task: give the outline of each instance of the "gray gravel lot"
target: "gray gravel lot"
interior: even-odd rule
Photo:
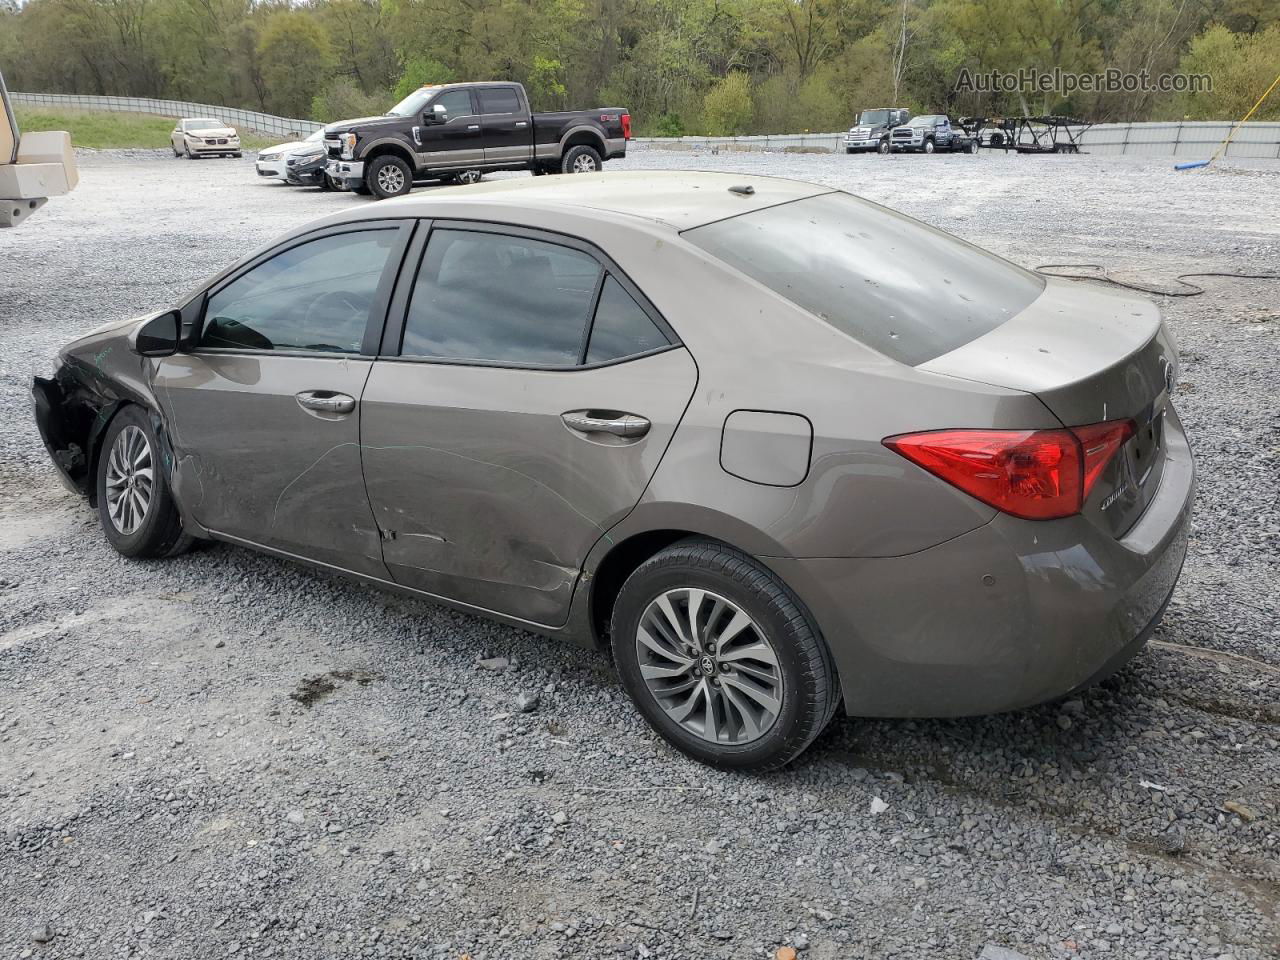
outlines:
[[[997,717],[932,722],[839,720],[797,765],[767,778],[715,773],[673,754],[632,711],[605,658],[442,609],[381,594],[230,546],[212,546],[168,562],[125,562],[101,538],[94,512],[58,485],[29,415],[28,382],[65,340],[102,322],[159,306],[260,242],[323,213],[367,200],[257,181],[249,160],[188,162],[146,152],[83,155],[81,188],[0,237],[0,792],[0,957],[427,957],[454,958],[763,957],[788,944],[810,958],[974,958],[990,944],[1036,959],[1264,960],[1280,953],[1280,284],[1208,279],[1206,297],[1162,300],[1185,360],[1178,401],[1200,460],[1201,487],[1189,558],[1171,609],[1151,648],[1116,678],[1072,701]],[[792,176],[838,185],[946,228],[1024,263],[1100,261],[1124,276],[1160,279],[1195,269],[1280,272],[1280,162],[1176,174],[1168,161],[1113,157],[869,157],[670,153],[647,150],[608,169],[705,168]],[[517,713],[517,696],[537,692],[538,708]],[[487,656],[510,658],[504,671],[479,666]]]

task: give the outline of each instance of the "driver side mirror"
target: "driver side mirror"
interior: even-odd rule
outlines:
[[[140,356],[151,357],[165,357],[174,355],[178,351],[180,338],[181,318],[178,310],[171,310],[143,323],[136,328],[131,339],[131,349]]]
[[[448,122],[447,109],[444,104],[435,103],[428,112],[424,113],[423,120],[424,124],[438,124]]]

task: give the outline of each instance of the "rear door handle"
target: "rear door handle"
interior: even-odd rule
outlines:
[[[648,419],[636,415],[610,412],[605,415],[593,415],[593,411],[572,411],[562,414],[562,420],[571,429],[584,434],[605,433],[624,438],[636,438],[646,435],[652,424]]]
[[[524,128],[528,125],[526,121],[515,121],[515,128]]]
[[[331,391],[322,390],[302,391],[294,396],[297,402],[303,409],[333,414],[346,414],[354,411],[356,402],[354,398],[348,395]]]
[[[468,131],[476,131],[480,130],[480,125],[468,125],[467,128]]]

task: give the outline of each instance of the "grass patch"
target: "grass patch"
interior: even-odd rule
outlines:
[[[141,113],[60,110],[14,104],[14,108],[20,130],[65,130],[69,132],[74,146],[97,149],[146,148],[164,149],[170,147],[170,136],[177,118]],[[272,145],[275,141],[241,129],[242,150],[250,152]]]

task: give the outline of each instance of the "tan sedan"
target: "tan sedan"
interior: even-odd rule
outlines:
[[[240,140],[237,130],[213,118],[189,118],[179,120],[171,134],[171,144],[175,157],[184,155],[191,160],[204,155],[242,156]]]

